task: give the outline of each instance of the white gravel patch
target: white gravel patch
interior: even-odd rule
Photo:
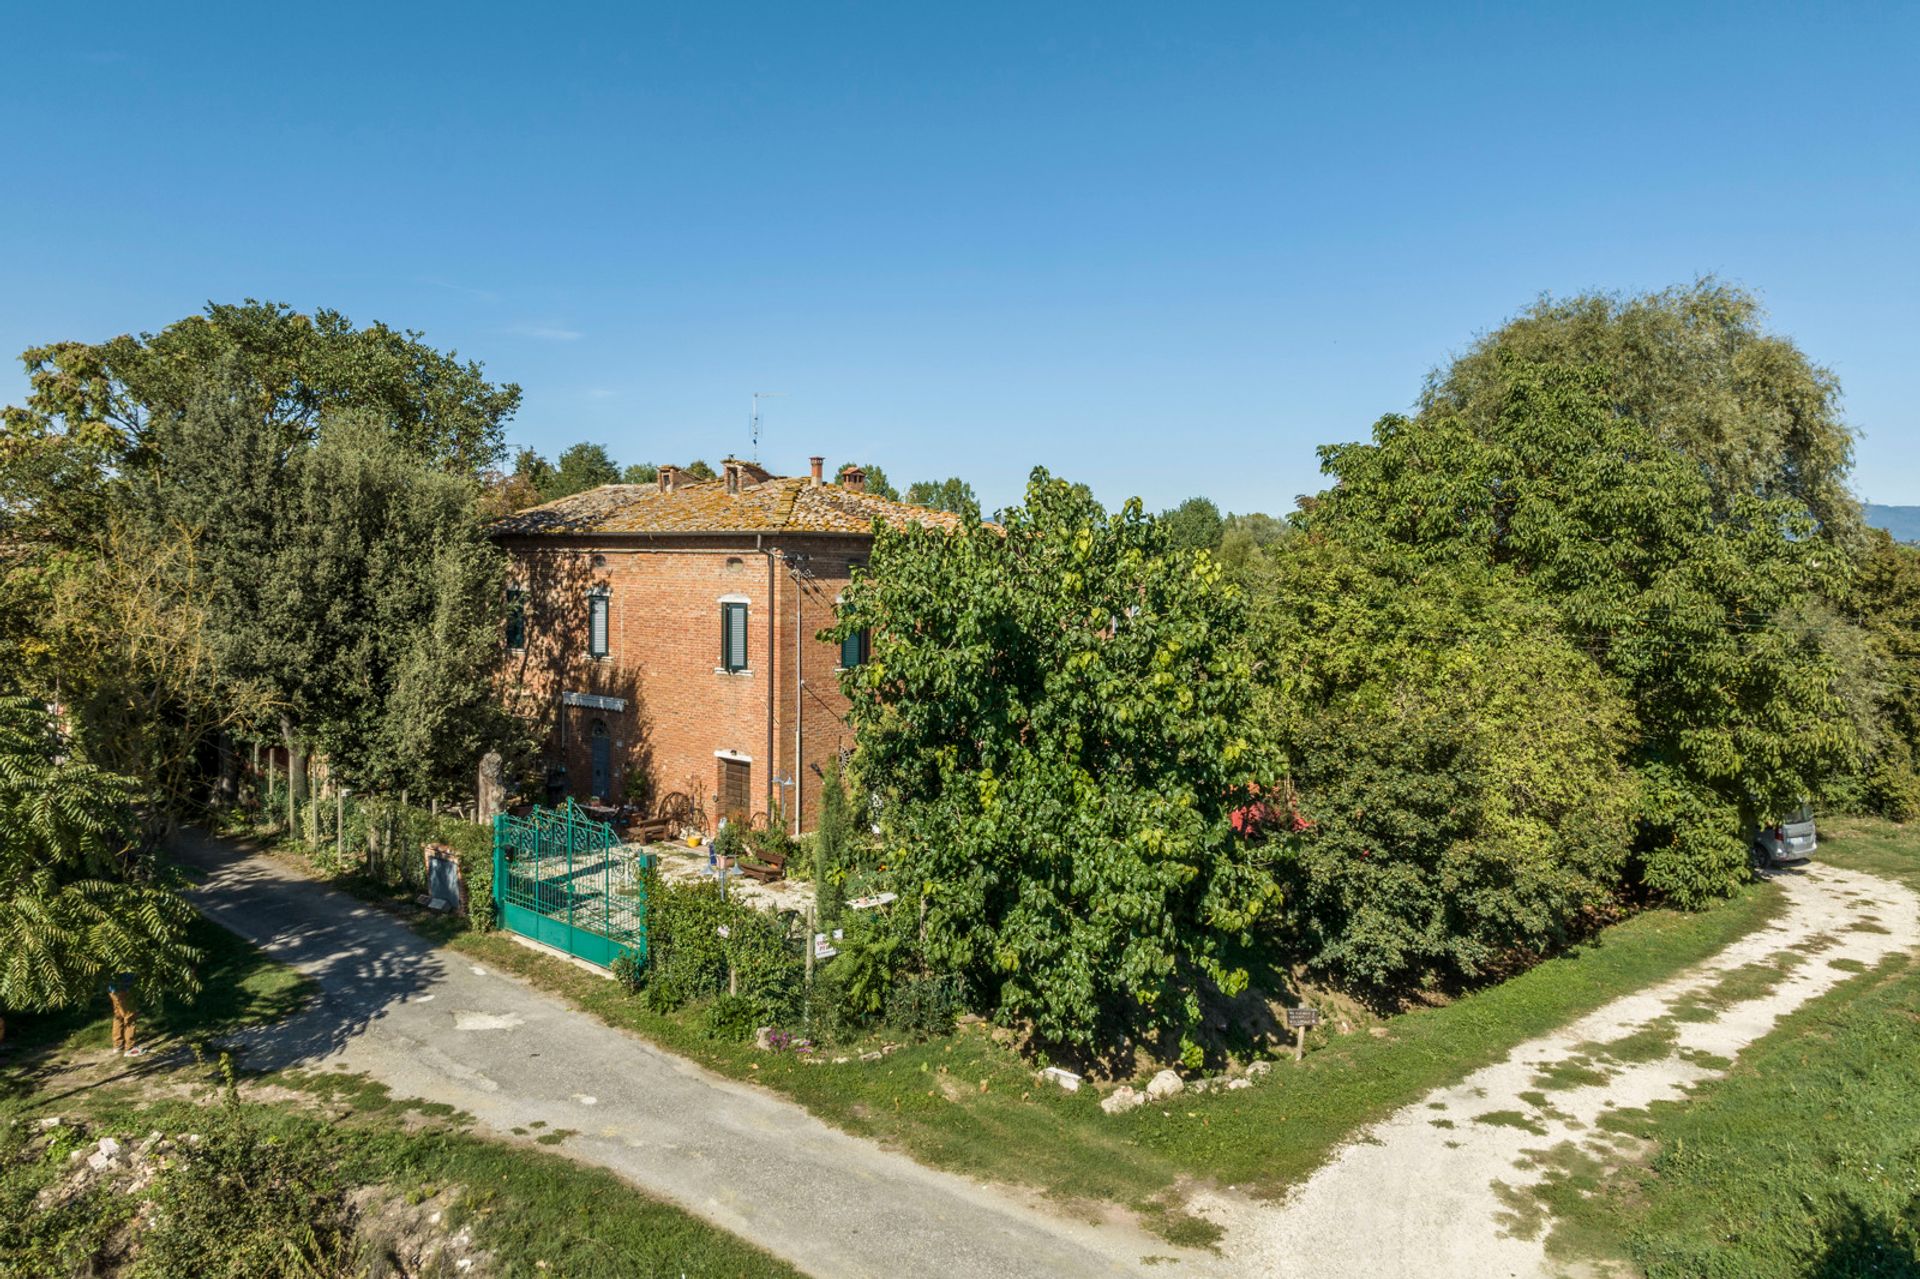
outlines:
[[[1220,1193],[1197,1195],[1190,1206],[1227,1230],[1221,1246],[1230,1267],[1247,1275],[1446,1279],[1544,1279],[1560,1272],[1545,1256],[1546,1225],[1531,1208],[1530,1190],[1546,1176],[1536,1157],[1569,1143],[1583,1155],[1611,1164],[1627,1156],[1620,1141],[1595,1125],[1610,1110],[1681,1098],[1796,1008],[1856,974],[1832,964],[1847,959],[1871,968],[1891,954],[1920,945],[1920,899],[1904,887],[1868,875],[1817,865],[1776,877],[1789,896],[1782,916],[1678,977],[1607,1005],[1553,1034],[1521,1045],[1505,1060],[1427,1096],[1359,1134],[1278,1206]],[[1783,951],[1801,956],[1766,993],[1715,1009],[1698,1003],[1738,968],[1776,962]],[[1619,1061],[1593,1048],[1637,1033],[1673,1041],[1652,1061]],[[1565,1068],[1582,1066],[1605,1075],[1597,1084]],[[1538,1076],[1556,1066],[1564,1069],[1559,1081],[1542,1082]],[[1503,1113],[1501,1123],[1476,1118]]]

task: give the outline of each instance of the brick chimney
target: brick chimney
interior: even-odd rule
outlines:
[[[657,469],[657,482],[659,491],[664,493],[674,491],[678,478],[679,467],[672,465],[660,465]]]
[[[839,477],[839,481],[842,486],[854,492],[865,492],[866,473],[858,466],[854,464],[848,464],[842,468]]]
[[[811,482],[812,486],[820,486],[823,482],[823,474],[824,458],[820,456],[810,457]]]
[[[729,494],[736,495],[741,491],[742,465],[739,459],[729,457],[723,459],[721,468],[724,481],[724,489]]]

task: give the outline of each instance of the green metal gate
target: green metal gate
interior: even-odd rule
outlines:
[[[624,849],[612,827],[584,816],[570,798],[562,809],[536,809],[525,818],[502,814],[494,818],[494,895],[502,924],[508,929],[602,967],[610,967],[619,954],[630,951],[643,960],[646,955],[646,905],[642,872],[650,855]]]

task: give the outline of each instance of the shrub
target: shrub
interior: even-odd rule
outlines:
[[[952,1031],[958,1014],[965,1010],[963,980],[958,974],[932,974],[905,977],[894,984],[886,994],[884,1021],[889,1028],[922,1040],[944,1036]]]
[[[813,877],[816,887],[816,915],[820,926],[829,927],[841,917],[845,895],[845,876],[849,861],[851,829],[851,813],[838,759],[829,762],[822,787],[819,818],[814,837],[814,858]]]
[[[646,961],[633,950],[622,950],[614,959],[611,966],[612,975],[628,995],[638,994],[646,983],[647,971]]]
[[[665,1012],[683,1002],[726,992],[755,997],[770,1016],[794,1009],[800,997],[804,961],[783,919],[721,898],[717,884],[671,885],[649,870],[646,880],[649,937],[648,982],[649,1006]]]
[[[763,1008],[759,1000],[751,996],[722,994],[716,997],[707,1007],[705,1017],[707,1033],[710,1038],[732,1043],[742,1042],[759,1026],[764,1024]]]
[[[320,1144],[307,1141],[284,1143],[260,1129],[237,1100],[229,1064],[227,1097],[200,1145],[187,1151],[155,1184],[152,1196],[156,1210],[133,1271],[134,1279],[167,1279],[184,1274],[216,1279],[253,1279],[257,1276],[281,1274],[330,1279],[359,1273],[343,1183],[330,1165]]]
[[[649,977],[642,991],[644,1006],[652,1013],[663,1015],[678,1011],[688,1001],[685,989],[670,975],[663,974]]]

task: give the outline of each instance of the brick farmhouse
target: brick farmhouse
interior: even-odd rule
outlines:
[[[875,521],[957,528],[959,517],[866,494],[862,472],[848,466],[835,483],[823,482],[819,457],[807,477],[778,477],[750,462],[729,458],[716,478],[696,482],[674,467],[661,467],[655,485],[608,485],[519,512],[497,523],[493,534],[509,555],[506,695],[516,710],[544,724],[551,791],[587,800],[639,803],[648,813],[679,810],[710,831],[722,816],[754,818],[778,812],[793,831],[813,828],[818,786],[827,763],[852,745],[838,672],[865,657],[865,636],[837,644],[817,638],[833,622],[840,593],[870,554]]]

